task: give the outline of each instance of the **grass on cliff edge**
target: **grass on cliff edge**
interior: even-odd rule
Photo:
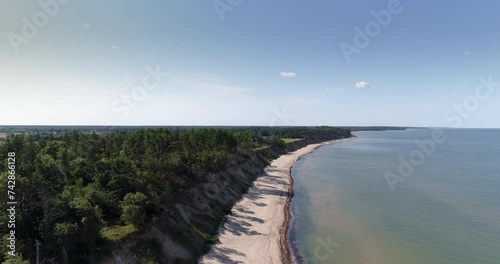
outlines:
[[[131,234],[137,231],[137,230],[132,224],[123,226],[117,225],[103,228],[100,232],[101,236],[106,239],[114,242],[119,241]]]
[[[281,141],[282,139],[285,143],[289,144],[287,143],[291,143],[293,142],[302,140],[304,138],[281,138]]]
[[[286,144],[298,141],[305,139],[303,138],[279,138]],[[253,149],[256,151],[263,150],[268,148],[272,145],[266,145]]]

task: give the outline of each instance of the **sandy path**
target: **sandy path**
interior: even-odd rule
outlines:
[[[280,229],[285,221],[285,205],[287,201],[291,181],[290,170],[295,162],[302,156],[311,152],[320,146],[345,140],[336,140],[317,144],[312,144],[293,152],[283,155],[273,161],[255,181],[253,186],[233,208],[232,212],[219,237],[219,243],[213,246],[209,253],[200,259],[200,263],[208,264],[213,263],[252,263],[261,264],[282,263],[280,245],[281,234]]]

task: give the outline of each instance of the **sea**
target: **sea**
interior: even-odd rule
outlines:
[[[440,263],[453,264],[500,264],[500,129],[410,129],[391,131],[369,131],[355,132],[357,139],[324,146],[301,158],[292,169],[295,192],[292,203],[293,220],[290,233],[291,242],[297,263],[424,264]]]

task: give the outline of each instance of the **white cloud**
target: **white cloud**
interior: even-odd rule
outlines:
[[[85,23],[83,24],[85,28],[90,29],[92,27],[89,23]]]
[[[464,52],[465,57],[466,56],[469,56],[470,54],[470,52],[468,50]]]
[[[120,47],[116,45],[111,46],[112,49],[120,49]]]
[[[280,75],[285,78],[294,78],[296,77],[296,73],[292,72],[281,72]]]
[[[372,88],[376,87],[364,81],[360,81],[362,82],[358,82],[355,84],[356,88],[362,89],[367,88]]]

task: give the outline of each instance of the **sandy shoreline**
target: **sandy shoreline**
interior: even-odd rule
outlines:
[[[213,246],[209,253],[200,259],[200,263],[208,264],[213,263],[292,263],[292,254],[288,240],[288,232],[290,225],[291,215],[290,206],[293,195],[293,179],[291,175],[291,170],[296,161],[301,157],[324,145],[340,142],[349,139],[341,139],[315,144],[311,144],[298,150],[283,155],[273,161],[255,181],[253,185],[249,190],[233,208],[219,237],[219,243]]]

